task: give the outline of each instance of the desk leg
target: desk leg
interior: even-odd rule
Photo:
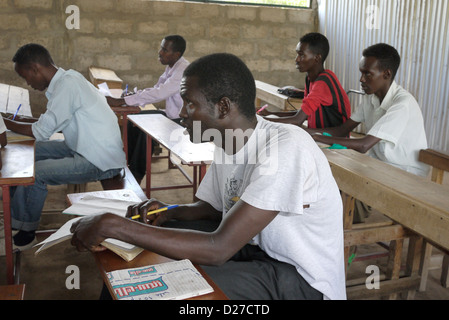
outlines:
[[[198,185],[201,183],[207,171],[207,165],[203,164],[200,167],[200,176],[199,178]]]
[[[151,197],[151,174],[152,154],[152,137],[148,135],[147,136],[147,146],[146,165],[146,195],[149,200]]]
[[[11,217],[10,194],[10,186],[2,186],[3,197],[4,217],[5,248],[6,262],[7,285],[14,285],[14,266],[13,257],[12,238]]]

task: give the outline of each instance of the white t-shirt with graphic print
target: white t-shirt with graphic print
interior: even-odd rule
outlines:
[[[327,159],[311,137],[303,130],[296,126],[270,122],[258,117],[258,125],[243,149],[233,156],[229,156],[220,148],[216,148],[214,161],[201,184],[196,195],[200,199],[209,203],[217,210],[222,211],[225,216],[237,201],[241,200],[252,206],[269,211],[279,211],[278,216],[262,231],[252,241],[274,259],[294,265],[303,278],[313,287],[322,293],[326,299],[346,299],[344,264],[342,202],[337,185],[332,175]]]

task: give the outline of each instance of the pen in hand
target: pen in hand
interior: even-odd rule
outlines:
[[[161,208],[156,210],[150,211],[146,214],[149,215],[150,215],[165,211],[176,208],[179,206],[177,205],[171,205],[173,206],[169,206]],[[132,217],[129,219],[135,220],[140,218],[140,215],[136,215]]]
[[[12,119],[13,120],[15,120],[16,116],[17,116],[20,109],[22,105],[23,104],[20,104],[15,113]]]

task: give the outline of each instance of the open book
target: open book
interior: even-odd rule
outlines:
[[[128,243],[114,239],[106,239],[101,245],[105,247],[114,252],[125,260],[130,261],[132,260],[144,250]],[[53,246],[66,240],[71,239],[72,235],[70,231],[72,224],[84,217],[78,217],[68,221],[57,231],[36,246],[41,246],[35,253],[36,256],[41,252]]]
[[[185,299],[213,292],[212,288],[189,260],[181,260],[144,267],[114,271],[107,273],[108,279],[116,298],[120,300],[178,300]]]
[[[35,246],[42,246],[36,251],[36,255],[54,245],[71,238],[72,234],[70,231],[72,224],[82,218],[83,216],[101,214],[108,212],[125,217],[128,207],[141,202],[137,195],[132,190],[115,190],[111,191],[107,191],[88,193],[81,199],[65,210],[62,213],[80,216],[70,220],[66,223],[57,231],[45,240]],[[101,245],[116,253],[125,260],[130,261],[143,251],[143,249],[116,239],[106,239]]]

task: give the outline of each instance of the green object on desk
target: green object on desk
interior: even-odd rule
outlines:
[[[330,147],[329,148],[329,149],[333,149],[340,150],[348,149],[347,147],[337,144],[335,144]]]
[[[327,149],[332,149],[341,150],[348,149],[348,148],[339,144],[333,144],[332,146]],[[332,135],[326,132],[323,132],[322,134],[323,136],[332,137]]]

